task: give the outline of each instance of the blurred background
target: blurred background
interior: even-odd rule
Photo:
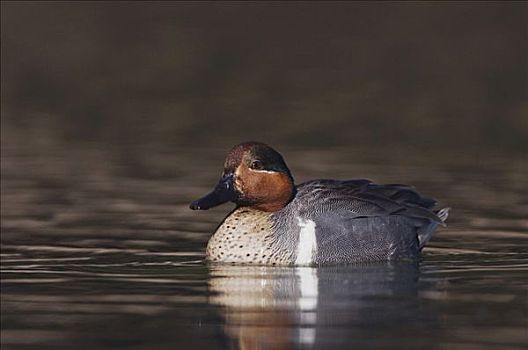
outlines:
[[[0,342],[2,349],[172,349],[176,346],[197,349],[305,348],[330,349],[356,344],[358,348],[407,349],[526,349],[528,251],[528,99],[528,2],[305,2],[1,1],[1,317]],[[204,262],[204,249],[212,233],[233,205],[228,204],[203,212],[190,211],[188,204],[208,192],[217,181],[227,149],[247,139],[269,143],[283,154],[297,182],[318,178],[367,178],[380,183],[407,183],[451,209],[447,227],[435,232],[419,266],[297,270],[216,268]],[[312,288],[307,300],[302,286]]]
[[[1,32],[2,146],[16,142],[44,144],[66,142],[69,146],[89,142],[128,147],[136,145],[198,147],[221,146],[223,150],[242,140],[259,140],[281,146],[407,147],[417,152],[440,148],[455,152],[525,151],[528,144],[527,62],[528,51],[527,2],[521,2],[187,2],[20,2],[2,1]]]

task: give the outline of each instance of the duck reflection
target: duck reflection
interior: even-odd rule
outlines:
[[[412,264],[355,266],[314,268],[307,267],[226,266],[214,265],[210,267],[210,303],[223,306],[222,312],[225,319],[225,333],[233,342],[234,348],[247,349],[271,349],[310,348],[320,345],[336,342],[342,343],[356,339],[353,332],[362,332],[362,327],[403,321],[415,320],[413,312],[418,306],[414,297],[417,293],[418,265]],[[347,331],[343,332],[342,327],[347,327]]]

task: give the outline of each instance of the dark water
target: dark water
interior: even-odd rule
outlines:
[[[526,20],[528,2],[173,2],[1,1],[1,343],[2,349],[266,349],[308,348],[327,349],[528,349],[528,125],[527,82],[528,42]],[[227,205],[207,212],[192,212],[187,204],[207,192],[216,181],[227,147],[246,140],[270,142],[283,153],[298,183],[313,178],[369,178],[378,182],[411,184],[452,209],[447,227],[436,232],[419,265],[399,264],[318,268],[212,267],[203,262],[206,241],[231,207]],[[370,143],[384,148],[357,148]]]
[[[448,349],[519,349],[528,347],[528,165],[525,158],[509,154],[417,154],[403,150],[374,150],[281,148],[298,182],[313,178],[370,178],[378,182],[407,182],[452,208],[448,227],[437,232],[424,253],[424,260],[418,264],[387,264],[316,268],[287,268],[210,266],[204,262],[204,249],[209,236],[229,209],[227,205],[207,212],[190,212],[187,203],[206,192],[218,176],[225,149],[104,149],[94,146],[70,149],[63,147],[10,147],[5,143],[2,150],[1,349],[184,349],[286,349],[290,348],[345,349],[355,348]]]

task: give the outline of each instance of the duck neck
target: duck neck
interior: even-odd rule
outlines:
[[[280,174],[282,175],[280,181],[275,181],[272,185],[268,185],[263,191],[262,195],[252,198],[248,206],[254,209],[267,212],[277,212],[284,208],[295,196],[295,188],[292,177]]]

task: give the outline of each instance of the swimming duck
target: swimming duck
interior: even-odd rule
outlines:
[[[222,177],[212,192],[190,204],[192,210],[205,210],[230,201],[236,203],[236,208],[224,219],[208,242],[206,253],[208,261],[241,264],[280,265],[323,265],[409,259],[417,259],[422,249],[438,226],[446,224],[449,208],[433,212],[434,200],[420,195],[410,186],[397,184],[379,185],[364,179],[343,181],[326,179],[309,181],[295,186],[293,178],[282,156],[267,144],[256,142],[245,142],[232,148],[226,157]]]

